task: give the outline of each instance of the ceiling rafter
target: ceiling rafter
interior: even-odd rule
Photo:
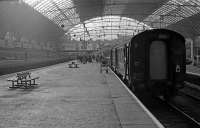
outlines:
[[[62,17],[63,15],[71,24],[75,24],[70,20],[72,19],[68,19],[68,16],[64,13],[62,9],[60,9],[58,5],[52,0],[49,0],[52,2],[50,3],[54,3],[53,4],[59,11],[61,15],[62,13]]]
[[[95,21],[90,21],[91,18],[110,16],[110,15],[115,16],[126,17],[130,18],[135,19],[148,25],[154,27],[166,28],[174,24],[178,24],[182,22],[187,21],[190,25],[193,30],[198,32],[195,27],[188,19],[193,16],[197,15],[198,16],[200,12],[200,1],[198,0],[151,0],[147,1],[143,0],[139,1],[139,0],[133,1],[135,0],[128,0],[124,1],[116,0],[65,0],[58,0],[58,2],[54,0],[22,0],[29,2],[32,7],[36,9],[45,16],[47,17],[55,23],[60,27],[62,24],[66,26],[62,28],[67,32],[74,27],[74,31],[79,24],[82,24],[85,34],[86,35],[90,36],[90,27],[88,27],[88,24],[102,24],[103,29],[102,30],[102,34],[106,31],[108,27],[106,24],[110,25],[109,30],[115,30],[115,22],[119,27],[119,29],[124,30],[130,30],[122,27],[125,25],[129,26],[127,25],[132,21],[128,19],[124,21],[122,20],[116,21],[119,19],[114,20],[114,18],[110,21],[104,21],[99,19]],[[62,6],[65,2],[67,6]],[[69,2],[69,6],[67,5]]]
[[[43,1],[44,0],[38,0],[40,1],[35,1],[32,6],[34,8],[35,7]]]

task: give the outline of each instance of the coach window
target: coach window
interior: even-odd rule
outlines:
[[[161,41],[153,41],[150,47],[150,59],[149,57],[150,63],[150,78],[153,79],[166,79],[167,77],[167,53],[166,46],[165,42]]]

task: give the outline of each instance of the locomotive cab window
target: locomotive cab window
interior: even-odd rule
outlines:
[[[160,80],[167,79],[167,47],[165,42],[161,41],[153,41],[150,46],[150,52],[149,50],[150,54],[149,53],[150,57],[149,68],[150,69],[149,71],[150,79],[155,80]]]

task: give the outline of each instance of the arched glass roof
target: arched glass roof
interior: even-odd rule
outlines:
[[[167,2],[158,9],[155,11],[150,15],[143,20],[143,22],[147,22],[152,25],[150,26],[159,27],[167,27],[167,26],[175,23],[186,18],[194,15],[200,12],[200,0],[170,0]]]
[[[88,40],[107,39],[107,40],[116,39],[119,37],[117,36],[131,36],[136,34],[141,31],[148,29],[150,29],[150,27],[136,20],[130,18],[117,16],[106,16],[102,17],[99,17],[88,20],[81,24],[79,24],[72,28],[66,33],[69,35],[70,35],[71,39],[80,40]]]
[[[66,32],[70,31],[73,35],[76,31],[76,35],[72,38],[77,38],[75,39],[86,37],[83,39],[93,39],[96,32],[96,36],[100,35],[112,35],[112,38],[115,38],[117,34],[125,33],[124,31],[126,28],[126,32],[129,36],[135,29],[133,26],[139,26],[137,25],[129,25],[133,27],[127,27],[130,21],[131,23],[140,21],[154,28],[168,28],[176,30],[187,35],[194,36],[200,34],[200,25],[194,23],[190,20],[186,20],[192,17],[194,19],[199,17],[200,9],[200,0],[20,0],[24,3],[30,6],[52,21],[56,24],[62,29]],[[85,30],[86,34],[80,33]],[[182,25],[184,22],[185,26],[183,28]],[[98,26],[96,22],[100,22]],[[108,17],[112,15],[112,18]],[[110,23],[105,24],[109,21]],[[118,17],[123,17],[121,19]],[[103,23],[104,25],[99,25]],[[124,17],[128,17],[127,19]]]
[[[80,22],[79,14],[77,12],[75,7],[74,6],[73,0],[21,0],[25,3],[32,7],[46,17],[52,21],[60,27],[62,27],[63,24],[65,26],[62,28],[66,30],[72,27]]]

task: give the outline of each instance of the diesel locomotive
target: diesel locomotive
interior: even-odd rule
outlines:
[[[129,88],[137,94],[143,94],[147,92],[157,96],[163,96],[167,98],[174,96],[179,88],[182,87],[185,78],[186,68],[186,56],[185,41],[184,37],[180,34],[174,31],[165,29],[153,29],[151,30],[147,30],[136,35],[132,38],[130,42],[112,48],[110,52],[111,68],[115,71],[118,76],[122,78]]]

